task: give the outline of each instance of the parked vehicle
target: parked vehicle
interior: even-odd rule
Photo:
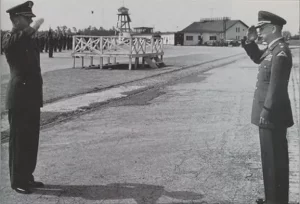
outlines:
[[[226,41],[228,44],[228,46],[240,46],[241,43],[237,40],[226,40]]]
[[[228,43],[226,41],[222,40],[208,40],[210,41],[206,41],[204,44],[204,45],[211,46],[228,46]]]

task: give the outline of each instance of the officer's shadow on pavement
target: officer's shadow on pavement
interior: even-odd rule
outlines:
[[[190,201],[194,204],[205,204],[205,201],[197,202],[205,196],[193,192],[183,191],[166,191],[163,186],[149,185],[145,184],[123,183],[112,183],[114,184],[102,185],[46,185],[45,188],[40,189],[36,189],[34,193],[36,194],[51,195],[61,197],[80,197],[86,200],[114,200],[131,199],[135,200],[135,204],[177,204],[182,203],[182,201]],[[160,197],[162,196],[180,200],[181,202],[163,203],[157,203]]]

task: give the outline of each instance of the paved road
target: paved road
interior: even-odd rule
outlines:
[[[3,166],[4,185],[1,192],[2,203],[42,204],[53,203],[75,204],[79,203],[98,204],[121,203],[154,204],[205,203],[253,203],[257,196],[261,196],[263,192],[259,147],[257,128],[250,124],[250,112],[257,71],[257,67],[248,58],[232,64],[201,74],[194,75],[180,79],[167,86],[145,92],[82,116],[70,121],[45,129],[41,133],[39,159],[35,177],[44,181],[47,185],[46,189],[36,191],[33,195],[26,196],[17,194],[10,190],[9,185],[7,165]],[[291,201],[296,201],[299,181],[298,167],[299,159],[297,131],[297,124],[289,130],[289,141],[291,145]],[[299,99],[299,74],[299,67],[293,70],[293,79],[290,85],[290,95],[293,102],[293,112]],[[2,152],[3,164],[7,163],[7,144],[3,144]],[[295,121],[300,120],[295,115]]]

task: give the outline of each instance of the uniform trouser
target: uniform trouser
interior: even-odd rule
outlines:
[[[261,150],[262,166],[264,183],[265,195],[267,204],[288,204],[289,182],[289,167],[288,148],[287,137],[286,139],[287,128],[283,128],[267,129],[259,128]]]
[[[13,109],[9,109],[8,113],[8,117],[10,126],[9,149],[9,165],[11,185],[12,188],[22,185],[26,185],[30,180],[34,180],[33,173],[35,169],[37,161],[38,146],[39,142],[40,120],[40,108],[38,107],[36,108]]]

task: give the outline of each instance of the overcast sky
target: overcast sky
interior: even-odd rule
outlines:
[[[286,19],[287,23],[283,30],[288,30],[293,34],[297,34],[299,29],[299,0],[124,0],[125,7],[129,8],[132,20],[131,27],[142,26],[149,26],[154,27],[155,31],[178,31],[183,29],[193,22],[198,21],[202,18],[219,17],[227,16],[234,20],[241,20],[249,26],[257,23],[257,15],[259,10],[264,10],[272,12]],[[123,5],[123,0],[35,0],[33,10],[37,17],[42,17],[46,20],[41,29],[46,31],[50,26],[54,28],[65,25],[69,27],[84,28],[88,27],[89,25],[98,27],[102,26],[106,29],[116,26],[117,18],[117,9]],[[24,0],[1,0],[1,26],[3,30],[11,29],[11,24],[8,15],[5,11],[15,5],[25,2]],[[90,13],[94,10],[94,14]]]

